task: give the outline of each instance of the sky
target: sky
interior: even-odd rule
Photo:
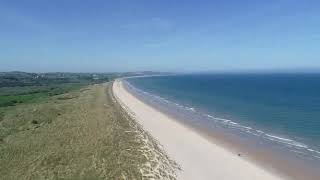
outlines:
[[[254,0],[190,0],[186,1],[176,0],[56,0],[0,0],[0,71],[57,72],[94,72],[139,71],[147,70],[158,71],[225,71],[291,69],[320,69],[320,0],[268,0],[264,1]]]

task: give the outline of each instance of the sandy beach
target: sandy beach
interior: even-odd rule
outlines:
[[[186,180],[189,179],[211,179],[228,180],[232,179],[247,180],[251,179],[268,180],[278,180],[283,179],[276,175],[271,173],[256,165],[229,151],[218,145],[213,143],[195,132],[177,122],[176,120],[166,115],[147,105],[128,92],[123,86],[121,80],[116,80],[113,85],[113,91],[114,95],[122,106],[130,113],[134,115],[135,118],[143,127],[147,131],[156,139],[158,140],[170,157],[180,165],[182,170],[178,174],[178,178]]]

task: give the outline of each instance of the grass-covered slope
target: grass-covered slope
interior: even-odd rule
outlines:
[[[93,85],[64,94],[49,97],[42,101],[26,103],[5,107],[0,116],[0,179],[147,179],[151,178],[160,179],[175,179],[176,164],[168,158],[155,141],[134,121],[129,117],[113,99],[110,84]]]

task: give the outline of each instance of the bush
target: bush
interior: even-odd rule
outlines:
[[[12,103],[14,104],[18,103],[18,101],[14,99],[15,100],[11,100]]]
[[[32,120],[32,124],[39,124],[39,122],[35,120]]]

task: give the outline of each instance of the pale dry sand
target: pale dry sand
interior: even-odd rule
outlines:
[[[225,149],[209,141],[203,137],[164,114],[149,106],[129,93],[123,86],[121,80],[116,80],[113,85],[113,93],[118,100],[130,113],[134,113],[135,118],[143,127],[147,131],[156,139],[158,140],[170,157],[178,163],[181,167],[182,171],[178,172],[178,178],[183,180],[194,179],[198,180],[203,179],[231,180],[235,179],[240,180],[278,180],[283,179],[278,176],[269,172]]]

